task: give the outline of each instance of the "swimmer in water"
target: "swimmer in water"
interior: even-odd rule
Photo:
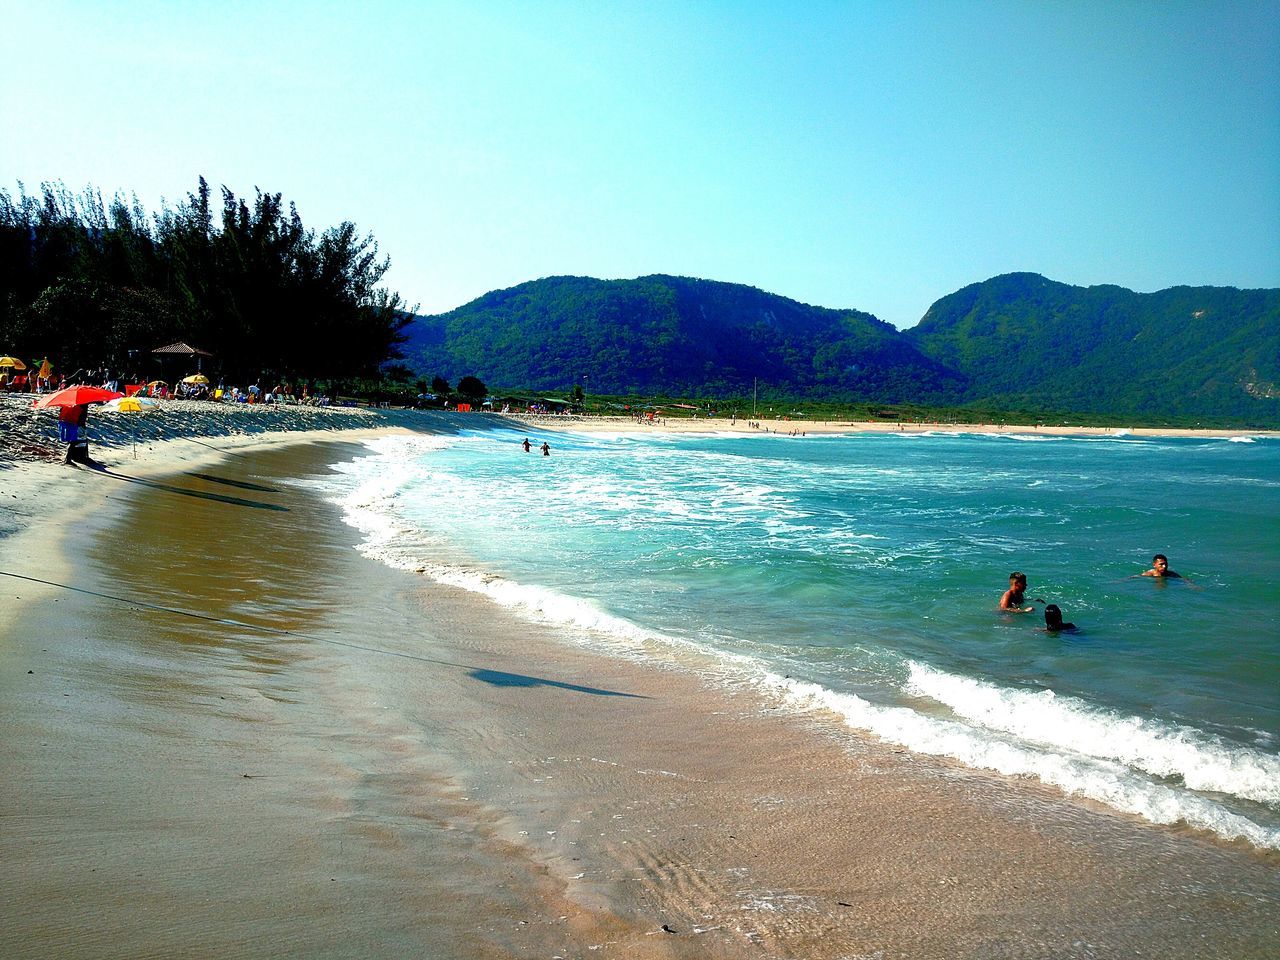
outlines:
[[[1203,589],[1192,581],[1169,568],[1168,559],[1164,554],[1155,554],[1152,559],[1152,567],[1140,574],[1127,578],[1134,579],[1145,577],[1149,577],[1161,582],[1162,587],[1165,581],[1179,580],[1187,584],[1196,590]]]
[[[1026,613],[1034,612],[1034,606],[1023,606],[1026,602],[1024,595],[1027,584],[1026,575],[1020,572],[1015,572],[1009,575],[1009,588],[1002,596],[999,603],[999,609],[1009,612]],[[1041,599],[1036,598],[1032,601],[1043,603]]]
[[[530,440],[526,437],[523,441],[522,446],[525,453],[529,453],[531,449],[531,444]]]
[[[1162,554],[1155,554],[1152,560],[1152,568],[1142,573],[1140,576],[1145,577],[1153,577],[1171,579],[1183,579],[1180,574],[1170,569],[1168,565],[1168,560],[1166,556]]]
[[[1045,607],[1044,615],[1045,619],[1045,630],[1050,633],[1065,632],[1073,632],[1077,629],[1075,624],[1068,622],[1064,623],[1060,609],[1056,604],[1050,604]]]

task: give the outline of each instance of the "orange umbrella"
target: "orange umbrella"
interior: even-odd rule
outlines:
[[[33,408],[40,409],[59,407],[79,406],[93,403],[110,401],[124,396],[124,394],[97,387],[78,385],[65,388],[40,398],[33,403]]]

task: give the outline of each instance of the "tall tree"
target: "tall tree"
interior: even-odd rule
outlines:
[[[17,198],[0,189],[0,343],[21,353],[52,353],[63,369],[104,363],[124,366],[127,357],[181,337],[215,353],[226,375],[237,378],[267,374],[331,378],[375,375],[383,362],[397,356],[402,330],[411,318],[399,295],[380,286],[391,262],[349,221],[318,233],[305,226],[296,208],[277,193],[256,191],[252,203],[223,186],[219,209],[204,177],[182,203],[149,217],[135,198],[116,197],[108,203],[92,188],[74,196],[61,185],[43,184],[39,196],[29,196],[20,184]]]

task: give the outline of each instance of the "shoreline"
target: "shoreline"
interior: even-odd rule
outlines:
[[[754,435],[951,434],[1059,437],[1140,438],[1280,438],[1280,430],[1208,429],[959,423],[758,419],[754,428],[749,418],[659,418],[657,423],[642,422],[634,417],[471,412],[351,407],[309,407],[298,405],[251,406],[192,401],[166,401],[147,414],[93,412],[90,419],[91,450],[107,452],[107,459],[136,458],[137,447],[181,439],[199,444],[201,436],[252,437],[266,434],[391,429],[422,430],[424,424],[448,424],[450,429],[481,428],[494,425],[586,433]],[[30,395],[0,394],[0,447],[16,462],[60,461],[63,447],[56,442],[56,420],[49,411],[32,411]]]
[[[861,421],[823,421],[758,419],[759,428],[750,427],[751,418],[661,418],[658,424],[641,423],[635,417],[514,414],[503,414],[501,418],[533,426],[587,432],[664,432],[757,435],[766,433],[786,435],[794,431],[822,435],[872,433],[1024,435],[1052,437],[1114,437],[1187,438],[1280,437],[1280,430],[1216,429],[1157,427],[1121,427],[1050,425],[1018,425],[987,423],[952,423]]]
[[[100,582],[110,569],[104,539],[124,540],[145,557],[191,544],[182,564],[120,572],[117,586],[217,615],[225,588],[242,582],[225,564],[251,556],[254,586],[235,600],[235,619],[280,624],[296,635],[283,645],[226,625],[196,626],[45,590],[5,596],[6,637],[4,735],[23,765],[0,792],[0,814],[15,827],[0,843],[44,884],[0,883],[22,921],[1,937],[16,957],[47,929],[33,898],[104,859],[120,884],[180,903],[197,879],[209,900],[191,919],[159,907],[154,919],[111,897],[92,918],[107,925],[166,924],[216,938],[235,929],[262,955],[318,954],[291,918],[272,912],[272,885],[251,880],[252,851],[291,850],[270,880],[294,884],[294,907],[323,930],[340,929],[378,956],[460,942],[459,957],[546,955],[659,956],[980,956],[1073,955],[1088,943],[1102,955],[1265,956],[1277,945],[1275,857],[1138,821],[1064,798],[1055,790],[909,754],[862,736],[824,737],[803,718],[775,716],[757,696],[708,688],[690,673],[618,660],[572,646],[558,630],[516,619],[477,597],[362,558],[351,547],[358,538],[316,494],[262,478],[315,473],[365,433],[342,431],[216,441],[224,450],[168,442],[130,474],[177,488],[184,471],[217,469],[219,486],[252,504],[287,506],[290,516],[221,499],[178,500],[175,490],[126,484],[103,489],[95,473],[36,464],[0,473],[0,491],[18,496],[15,473],[42,487],[23,534],[0,540],[4,569],[55,563]],[[205,852],[230,844],[212,867],[132,881],[139,839],[167,844],[173,831]],[[35,698],[16,650],[46,673],[50,639],[13,628],[49,617],[72,643],[57,652],[56,685]],[[43,822],[21,773],[34,774],[41,799],[76,808],[56,826],[97,839],[84,850]],[[203,800],[238,816],[178,814],[187,798],[167,783],[176,768],[201,785]],[[64,955],[105,956],[118,951],[59,931]],[[155,755],[122,775],[113,734]],[[256,921],[239,921],[237,881],[257,891]],[[281,768],[261,781],[267,797],[239,792],[256,784],[260,750]],[[75,735],[101,738],[107,756],[84,755]],[[62,858],[32,856],[30,842],[55,844]],[[147,646],[134,635],[139,615],[149,624]],[[352,903],[334,899],[325,884],[338,883]],[[269,946],[281,929],[303,939]],[[53,709],[53,721],[21,709]],[[1205,946],[1205,930],[1227,939]]]

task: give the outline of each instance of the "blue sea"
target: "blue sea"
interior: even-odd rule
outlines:
[[[522,616],[559,625],[564,641],[699,674],[712,683],[753,688],[777,708],[977,768],[1033,778],[1154,822],[1183,824],[1280,850],[1280,440],[1243,436],[1228,439],[1076,438],[984,434],[726,435],[530,432],[532,455],[519,446],[526,434],[499,428],[372,440],[366,455],[339,467],[338,498],[370,556],[476,592]],[[1048,634],[1041,614],[1002,614],[996,605],[1014,569],[1028,574],[1027,597],[1058,604],[1077,632]],[[1163,552],[1183,581],[1134,578]]]

